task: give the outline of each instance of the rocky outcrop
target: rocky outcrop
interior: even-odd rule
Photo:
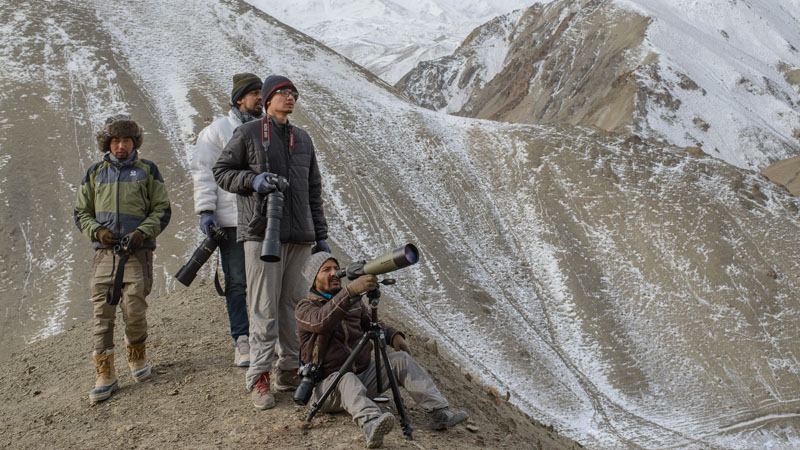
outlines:
[[[800,197],[800,156],[799,156],[776,162],[761,171],[762,174],[775,183],[784,187],[796,196]]]
[[[544,5],[536,4],[527,10],[499,17],[475,30],[453,55],[421,64],[395,85],[421,106],[465,116],[521,123],[566,123],[596,126],[609,131],[627,131],[632,128],[636,103],[637,84],[634,70],[654,60],[654,55],[641,55],[639,51],[649,20],[645,17],[617,7],[612,2],[563,0]]]
[[[532,124],[568,123],[664,141],[677,146],[697,148],[738,167],[758,170],[776,161],[800,154],[800,103],[796,102],[799,76],[797,57],[797,15],[785,14],[773,4],[749,4],[716,0],[688,5],[677,1],[653,2],[634,0],[558,0],[545,5],[535,4],[522,14],[505,15],[476,29],[453,55],[422,63],[395,85],[415,102],[428,108],[468,117]],[[740,27],[730,23],[731,17],[739,17]]]

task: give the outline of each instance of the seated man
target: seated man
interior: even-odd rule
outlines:
[[[331,253],[317,252],[310,257],[303,271],[303,276],[311,286],[309,296],[298,302],[295,312],[303,362],[317,364],[323,373],[313,392],[313,401],[318,401],[335,378],[336,374],[368,328],[371,316],[369,309],[361,300],[361,295],[378,287],[375,275],[363,275],[342,289],[335,273],[340,267]],[[371,399],[378,394],[375,363],[371,360],[372,342],[364,347],[353,363],[352,371],[344,375],[319,410],[325,412],[346,410],[365,433],[368,448],[381,447],[384,437],[394,426],[394,416],[389,412],[383,413]],[[382,325],[388,342],[395,348],[402,350],[389,353],[390,364],[399,385],[404,386],[415,402],[430,415],[429,428],[439,430],[454,425],[468,418],[467,412],[450,412],[447,400],[443,397],[430,377],[411,356],[403,335],[393,328]],[[388,378],[385,373],[381,375],[384,390],[389,388]]]

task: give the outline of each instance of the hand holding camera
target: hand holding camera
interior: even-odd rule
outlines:
[[[253,181],[253,189],[257,192],[263,194],[268,194],[276,190],[283,192],[288,188],[288,180],[285,178],[269,172],[262,172],[256,176],[256,177]]]
[[[211,237],[213,233],[212,226],[215,230],[220,228],[220,226],[212,211],[204,211],[200,213],[200,226],[201,230],[206,236]]]
[[[100,228],[96,233],[96,237],[99,242],[103,245],[107,247],[112,247],[117,244],[118,244],[120,240],[118,235],[114,232],[106,228]]]
[[[127,237],[127,244],[126,249],[129,251],[134,251],[138,249],[142,246],[144,240],[141,233],[138,229],[126,235],[123,239],[124,241]]]

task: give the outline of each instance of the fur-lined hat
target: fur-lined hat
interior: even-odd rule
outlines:
[[[110,151],[110,142],[113,137],[128,137],[132,138],[134,144],[133,149],[135,150],[141,147],[143,140],[143,128],[140,126],[126,114],[119,114],[106,119],[103,129],[96,133],[96,137],[99,150],[104,153]]]
[[[318,252],[311,255],[308,259],[302,271],[302,275],[305,280],[309,290],[310,290],[322,265],[329,259],[333,259],[338,265],[338,261],[331,253],[323,252]]]

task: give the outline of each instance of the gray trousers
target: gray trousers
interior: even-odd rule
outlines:
[[[281,261],[273,263],[263,262],[260,258],[262,243],[258,241],[244,241],[249,325],[250,364],[246,374],[246,388],[251,391],[261,374],[272,370],[272,365],[277,353],[278,368],[282,370],[294,370],[298,368],[299,344],[294,313],[295,306],[310,287],[305,285],[302,275],[302,270],[311,252],[312,244],[281,244],[280,253]]]
[[[381,376],[383,391],[377,392],[376,366],[373,359],[366,370],[358,374],[350,372],[345,374],[320,409],[321,412],[335,412],[344,410],[351,414],[355,423],[360,427],[366,422],[381,415],[381,409],[370,399],[383,392],[390,389],[388,377],[383,366]],[[400,386],[404,387],[418,406],[427,412],[448,406],[448,402],[441,394],[433,381],[424,369],[409,355],[403,351],[396,351],[388,354],[393,372]],[[333,373],[328,376],[315,387],[312,401],[317,402],[332,383],[337,374]]]

